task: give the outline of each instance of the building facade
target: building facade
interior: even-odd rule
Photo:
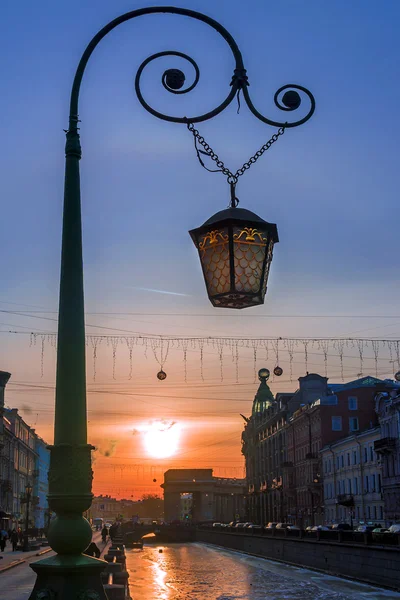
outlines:
[[[48,486],[48,474],[50,466],[50,454],[47,443],[36,434],[36,451],[37,457],[35,473],[37,476],[33,479],[34,484],[33,493],[34,497],[37,498],[37,502],[34,508],[34,523],[37,528],[43,528],[47,527],[50,519],[50,510],[48,505],[47,496],[49,491]]]
[[[269,369],[260,369],[259,374],[260,384],[253,402],[252,413],[249,418],[243,417],[246,423],[242,436],[242,452],[245,458],[247,498],[246,519],[256,523],[265,524],[271,521],[282,521],[286,510],[286,497],[283,493],[283,466],[287,460],[287,442],[285,426],[289,417],[299,405],[299,400],[293,400],[295,393],[273,395],[267,383],[269,376]]]
[[[46,524],[46,512],[48,513],[47,495],[48,491],[48,474],[50,459],[50,453],[45,442],[38,436],[33,428],[29,426],[19,414],[17,409],[11,409],[5,408],[5,387],[11,374],[0,370],[0,520],[1,526],[6,529],[16,527],[25,527],[27,506],[26,499],[26,487],[28,483],[33,489],[30,499],[29,514],[29,523],[31,527],[44,528]]]
[[[164,491],[164,517],[167,522],[182,521],[182,498],[191,497],[190,513],[192,522],[196,523],[207,522],[219,522],[224,523],[244,519],[245,515],[245,494],[246,488],[244,479],[238,479],[214,477],[212,469],[170,469],[164,473],[164,481],[161,486]]]
[[[11,472],[11,468],[10,464],[11,456],[11,451],[9,445],[9,441],[5,431],[4,421],[5,389],[11,374],[4,371],[0,371],[0,525],[3,529],[7,525],[11,516],[12,504],[11,493],[12,495]]]
[[[385,527],[384,504],[382,490],[382,470],[380,458],[375,451],[374,446],[380,435],[379,426],[362,432],[348,436],[322,448],[321,452],[324,493],[324,524],[347,523],[351,525],[369,524]]]
[[[376,393],[393,389],[393,383],[367,376],[344,384],[328,384],[328,379],[317,374],[309,374],[299,378],[299,389],[291,394],[279,394],[274,398],[266,382],[269,374],[268,370],[262,368],[259,373],[261,383],[254,400],[251,417],[245,419],[246,423],[242,438],[242,451],[245,457],[246,469],[248,519],[254,522],[264,524],[270,521],[284,521],[304,527],[325,523],[324,478],[320,452],[322,448],[344,438],[376,427],[378,423],[375,408]],[[377,504],[377,521],[380,514],[380,505]]]
[[[400,521],[400,406],[400,386],[395,384],[393,388],[390,392],[381,392],[376,395],[376,400],[375,409],[379,419],[380,431],[380,438],[375,441],[374,447],[382,462],[383,495],[384,499],[386,520],[387,525]]]

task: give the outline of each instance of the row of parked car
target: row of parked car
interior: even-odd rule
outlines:
[[[392,525],[388,528],[377,527],[373,525],[359,525],[355,530],[347,523],[339,523],[328,526],[320,525],[310,526],[306,527],[305,532],[328,531],[355,531],[361,533],[372,533],[372,539],[377,541],[385,539],[385,534],[400,534],[400,523]],[[300,531],[300,527],[288,523],[276,522],[271,522],[264,526],[252,523],[253,522],[237,522],[233,521],[229,523],[213,523],[213,527],[221,529],[226,528],[243,530],[241,529],[256,530],[295,530]]]

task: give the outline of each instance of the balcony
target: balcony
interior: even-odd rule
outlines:
[[[385,454],[389,454],[395,451],[396,449],[396,438],[388,437],[382,439],[374,441],[374,449],[376,453]]]
[[[347,507],[353,507],[354,505],[354,498],[352,494],[339,494],[337,497],[337,504]]]

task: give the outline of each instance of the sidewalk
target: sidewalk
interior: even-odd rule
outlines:
[[[38,549],[26,552],[19,550],[13,552],[11,543],[7,539],[7,544],[4,552],[0,552],[0,573],[24,563],[35,557],[46,557],[47,553],[53,550],[48,546],[44,546]],[[101,540],[101,532],[94,532],[92,540],[95,542],[101,551],[101,559],[106,547],[108,546],[109,542],[104,545]]]
[[[19,550],[13,552],[11,542],[7,541],[7,544],[4,552],[0,552],[0,573],[11,568],[15,565],[21,564],[32,557],[41,556],[52,550],[50,547],[42,547],[38,549],[26,552]]]

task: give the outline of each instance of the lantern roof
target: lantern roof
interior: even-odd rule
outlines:
[[[266,221],[253,212],[244,208],[230,207],[216,213],[204,222],[199,229],[218,223],[232,220],[241,223],[257,223],[273,228],[273,239],[274,243],[279,241],[276,225]]]

